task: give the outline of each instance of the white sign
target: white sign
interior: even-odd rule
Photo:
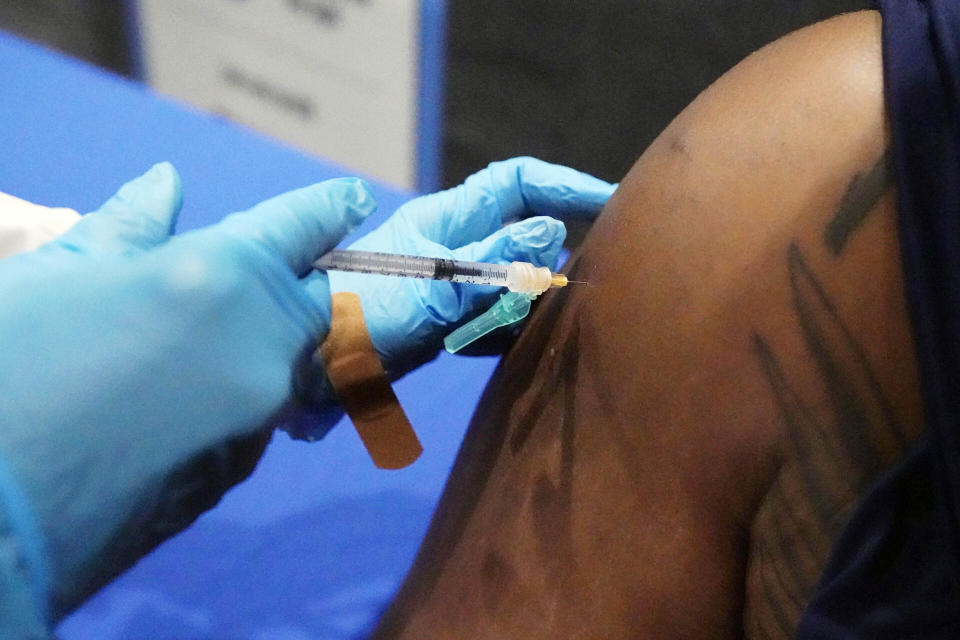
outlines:
[[[333,161],[401,187],[418,187],[418,120],[421,11],[420,0],[138,0],[137,15],[141,37],[141,61],[145,78],[156,89],[253,127]]]

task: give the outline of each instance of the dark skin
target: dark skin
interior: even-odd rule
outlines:
[[[904,299],[882,98],[878,15],[868,12],[835,18],[786,37],[745,60],[692,103],[638,160],[570,263],[569,276],[591,284],[550,292],[541,299],[524,333],[501,365],[484,394],[417,562],[374,637],[380,638],[788,638],[821,574],[833,543],[859,498],[920,434],[922,407]]]

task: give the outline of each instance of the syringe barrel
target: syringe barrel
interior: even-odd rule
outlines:
[[[465,283],[507,286],[508,267],[504,265],[437,258],[351,250],[333,250],[315,262],[314,266],[320,269],[443,280]]]
[[[335,270],[451,281],[456,282],[507,287],[510,291],[538,295],[550,288],[554,274],[546,267],[537,267],[527,262],[513,262],[508,265],[374,252],[347,250],[333,250],[315,262],[313,266],[325,270]]]
[[[508,276],[508,266],[489,263],[435,259],[437,262],[436,271],[434,278],[463,283],[484,284],[499,286],[507,286]]]

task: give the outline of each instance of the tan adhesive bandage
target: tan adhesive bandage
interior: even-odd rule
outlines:
[[[328,379],[354,425],[375,465],[384,469],[400,469],[413,463],[422,452],[422,447],[392,388],[371,340],[364,321],[360,299],[355,293],[340,292],[331,295],[331,323],[330,330],[320,349]]]

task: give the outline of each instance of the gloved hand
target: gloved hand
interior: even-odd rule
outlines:
[[[327,330],[329,295],[324,277],[311,276],[309,287],[296,277],[376,208],[374,200],[363,180],[334,180],[284,194],[204,229],[169,238],[181,201],[179,177],[169,164],[161,164],[125,186],[99,210],[86,216],[57,241],[0,262],[0,545],[0,587],[22,574],[39,608],[48,603],[57,618],[160,541],[181,529],[251,469],[270,432],[264,429],[290,396],[292,367],[301,351]],[[0,612],[18,607],[13,590],[0,592]],[[261,448],[233,446],[253,441]]]
[[[417,198],[401,206],[385,223],[349,247],[353,249],[505,264],[516,260],[554,268],[565,237],[564,223],[546,216],[592,219],[603,207],[616,186],[586,174],[529,157],[520,157],[493,163],[453,189]],[[437,356],[444,337],[463,320],[486,310],[504,289],[496,287],[454,284],[444,281],[399,278],[332,271],[328,274],[330,291],[354,291],[360,296],[372,341],[388,374],[395,379]],[[293,421],[285,426],[293,437],[313,439],[325,435],[341,415],[329,410],[311,420]],[[525,219],[503,227],[506,222],[519,218]]]
[[[381,226],[351,245],[350,249],[419,255],[503,264],[522,260],[554,269],[566,234],[563,223],[553,218],[593,217],[601,210],[615,187],[579,171],[526,157],[519,157],[489,165],[456,188],[414,199],[401,207]],[[360,295],[371,338],[389,374],[395,379],[435,357],[442,346],[442,339],[465,318],[486,310],[504,290],[498,287],[455,284],[445,281],[383,277],[335,271],[329,273],[330,291],[354,291]],[[503,225],[520,217],[520,222]]]

